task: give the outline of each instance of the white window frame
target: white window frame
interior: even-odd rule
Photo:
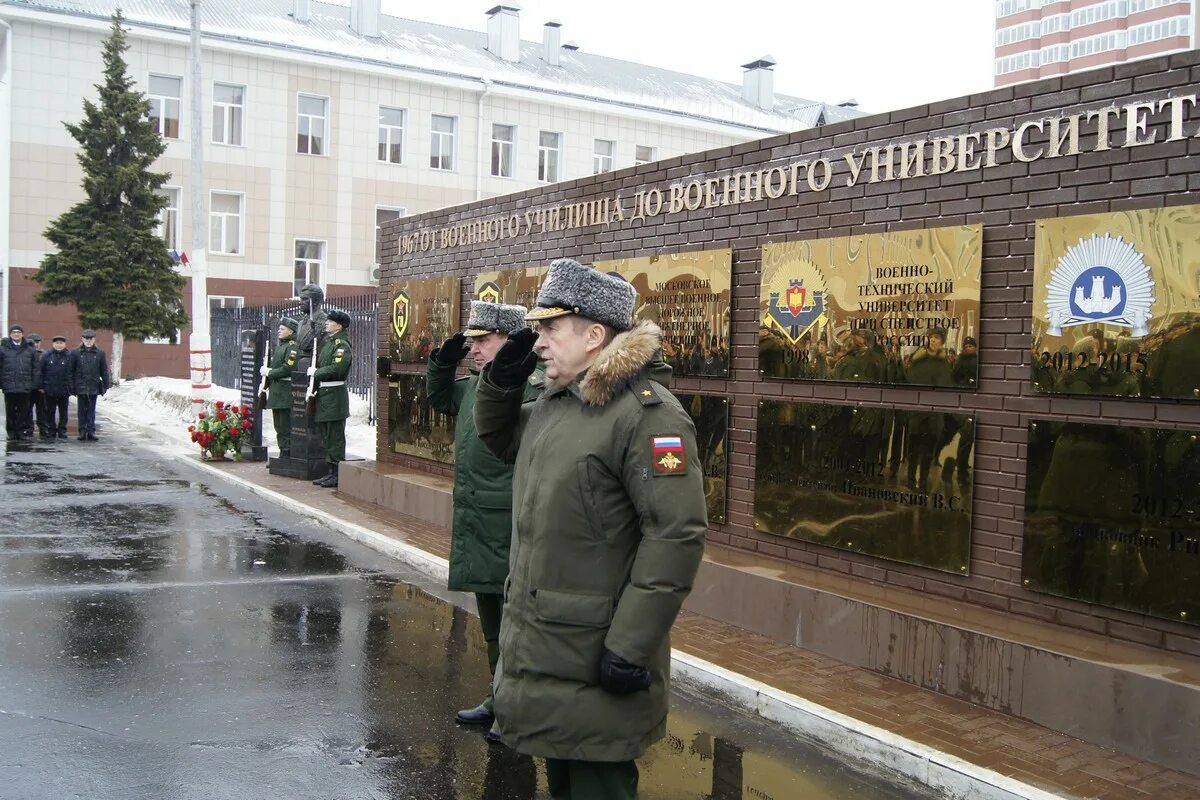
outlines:
[[[617,141],[598,138],[594,138],[593,149],[593,175],[599,174],[612,171],[615,167],[615,157],[617,146]],[[607,154],[601,152],[601,145],[607,145],[609,150]]]
[[[558,132],[546,130],[539,130],[538,139],[538,149],[537,182],[542,183],[554,183],[562,180],[562,161],[564,137],[562,132]],[[550,147],[542,144],[542,134],[551,134],[557,137],[555,147]],[[549,173],[549,156],[552,152],[555,156],[554,161],[555,174],[550,178]]]
[[[298,298],[299,294],[296,286],[295,269],[297,261],[304,261],[306,265],[305,270],[305,279],[301,286],[316,282],[324,290],[327,285],[328,267],[328,241],[325,239],[294,237],[292,250],[293,254],[292,267],[292,274],[293,298]],[[321,255],[319,259],[300,258],[296,253],[296,247],[300,242],[320,244]],[[317,281],[311,281],[311,266],[314,262],[319,265],[319,275]]]
[[[490,175],[494,177],[510,179],[515,177],[517,169],[516,158],[518,129],[516,124],[493,122],[490,155]],[[509,129],[511,138],[506,140],[496,138],[496,127],[504,127]],[[504,153],[507,149],[508,171],[506,175],[503,171]],[[497,147],[500,151],[500,157],[497,162]],[[502,171],[497,172],[498,165]]]
[[[209,191],[209,220],[207,234],[208,234],[209,254],[231,257],[243,257],[245,249],[246,215],[245,192],[213,189]],[[212,227],[215,217],[220,216],[221,220],[221,241],[223,246],[227,245],[227,219],[236,215],[225,212],[217,212],[213,210],[213,197],[218,194],[239,197],[239,210],[236,216],[238,220],[238,238],[236,251],[218,250],[212,246]]]
[[[160,187],[160,191],[166,194],[168,198],[168,205],[160,210],[156,215],[155,234],[163,237],[168,250],[181,251],[181,210],[183,197],[182,186],[164,185]],[[171,240],[167,240],[163,235],[164,215],[167,215],[174,210],[174,234]],[[177,202],[175,206],[170,205],[171,192],[176,193]]]
[[[328,157],[332,148],[331,101],[330,97],[308,92],[296,92],[296,135],[295,150],[296,154],[318,157]],[[300,98],[318,99],[324,102],[324,116],[319,116],[300,111]],[[312,134],[312,120],[320,119],[323,123],[322,130],[322,151],[318,153],[311,152]],[[308,144],[310,149],[306,152],[300,149],[299,138],[301,134],[301,119],[306,119],[309,123]]]
[[[401,207],[382,205],[375,205],[375,221],[374,254],[375,258],[374,265],[378,267],[381,263],[380,258],[380,241],[381,225],[379,224],[378,211],[396,211],[401,218],[407,216],[407,211],[405,207]]]
[[[210,311],[214,309],[213,303],[214,299],[221,302],[216,308],[242,308],[246,305],[244,296],[213,295],[211,293],[208,297]],[[228,303],[225,301],[237,301],[233,303]]]
[[[405,164],[405,135],[408,118],[407,109],[399,107],[380,104],[378,110],[376,150],[376,158],[379,163],[401,165]],[[384,123],[382,118],[384,109],[400,112],[402,122],[398,125]],[[399,160],[394,161],[389,157],[395,144],[399,144]],[[384,144],[386,158],[380,158],[378,150],[380,144]],[[394,135],[398,137],[398,142],[393,139]],[[384,142],[378,141],[382,135]],[[382,134],[386,129],[386,135]]]
[[[233,117],[232,110],[236,109],[241,110],[236,131],[240,142],[222,141],[217,138],[217,127],[214,120],[212,125],[211,142],[218,145],[233,147],[246,147],[246,112],[248,87],[240,84],[214,80],[212,84],[212,100],[210,117],[216,118],[216,108],[221,108],[223,121],[221,135],[228,135],[233,132],[231,121]],[[230,103],[216,100],[216,92],[218,86],[240,89],[242,100],[240,104]]]
[[[644,164],[651,163],[657,160],[657,152],[658,148],[655,146],[641,145],[635,145],[635,158],[634,163],[636,167]],[[644,160],[639,157],[638,151],[643,148],[649,151],[650,156],[649,160]]]
[[[157,120],[156,125],[160,138],[178,141],[184,139],[183,112],[184,105],[183,101],[184,89],[182,76],[172,75],[168,73],[156,72],[150,72],[148,75],[146,96],[148,101],[158,101],[161,113],[165,110],[166,101],[174,100],[178,105],[177,136],[168,136],[163,133],[165,117],[163,112],[156,117],[152,109],[149,115],[151,120]],[[179,97],[172,97],[154,94],[150,91],[150,81],[154,78],[162,78],[175,80],[179,81]]]
[[[430,170],[445,172],[456,172],[457,161],[458,116],[446,114],[431,113],[430,120]],[[449,167],[434,166],[432,162],[435,157],[441,162],[444,153],[443,148],[447,136],[449,140]],[[450,119],[451,123],[451,132],[447,132],[434,130],[434,122],[436,118]]]

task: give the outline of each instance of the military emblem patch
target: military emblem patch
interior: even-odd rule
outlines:
[[[392,326],[397,338],[402,339],[407,329],[409,322],[410,299],[407,293],[403,290],[398,290],[393,300],[392,319]]]
[[[484,283],[477,293],[477,299],[487,302],[494,303],[501,303],[502,294],[498,285],[491,281]]]
[[[686,453],[683,447],[682,438],[677,435],[657,435],[651,437],[653,472],[655,476],[677,475],[686,473],[687,469]]]
[[[769,287],[769,303],[762,324],[776,329],[793,344],[798,343],[813,327],[826,322],[825,303],[826,288],[821,273],[811,261],[804,260],[791,265],[789,269],[781,269]]]

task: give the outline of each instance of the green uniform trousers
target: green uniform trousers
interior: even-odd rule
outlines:
[[[292,408],[284,408],[282,409],[272,409],[273,424],[276,435],[276,439],[278,447],[281,452],[290,452],[291,421]]]
[[[327,462],[331,464],[338,463],[345,460],[346,441],[345,436],[345,420],[337,420],[330,422],[318,422],[317,426],[325,452]]]
[[[480,623],[487,649],[490,674],[494,677],[499,657],[499,637],[502,618],[503,604],[503,595],[498,593],[477,593],[475,595]],[[493,707],[493,695],[490,683],[488,695],[483,703],[490,711]]]
[[[551,796],[557,800],[637,800],[638,772],[635,762],[598,762],[552,759],[547,758],[546,769]]]

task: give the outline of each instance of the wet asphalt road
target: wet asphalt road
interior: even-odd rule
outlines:
[[[135,434],[107,425],[99,442],[0,443],[0,798],[232,799],[361,798],[432,800],[525,800],[547,796],[539,764],[483,740],[482,731],[455,725],[453,711],[477,703],[487,688],[486,652],[475,619],[459,605],[466,601],[314,522],[254,497],[139,443]],[[641,760],[643,800],[708,799],[913,798],[925,793],[859,774],[772,726],[687,691],[676,695],[668,737]]]

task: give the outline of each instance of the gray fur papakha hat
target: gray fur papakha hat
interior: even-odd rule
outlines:
[[[527,310],[524,306],[502,304],[472,299],[470,303],[470,313],[464,335],[470,337],[484,336],[492,332],[508,335],[526,327],[525,317]]]
[[[558,259],[551,263],[547,276],[539,291],[535,308],[526,316],[526,320],[544,320],[571,314],[575,314],[610,326],[620,331],[630,330],[637,294],[633,286],[621,278],[603,273],[572,259]]]

